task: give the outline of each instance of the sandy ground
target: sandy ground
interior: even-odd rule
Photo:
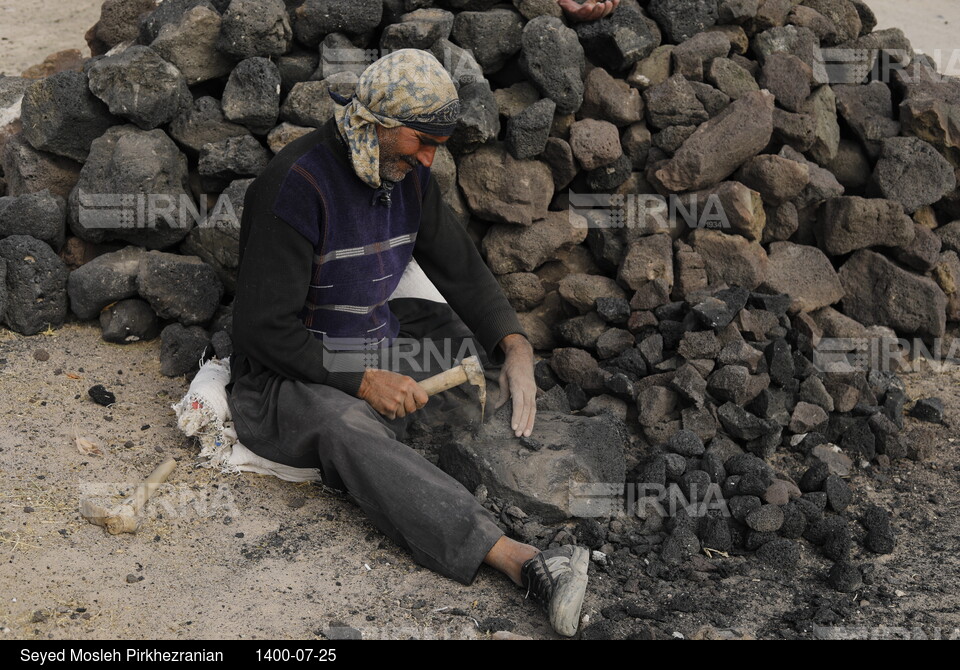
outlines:
[[[17,75],[26,68],[43,60],[49,53],[63,49],[75,48],[88,55],[84,34],[99,18],[101,0],[0,0],[0,74]],[[867,0],[878,17],[878,29],[896,27],[903,30],[915,48],[933,56],[943,72],[960,75],[960,40],[955,32],[960,28],[960,2],[956,0]]]
[[[101,0],[0,0],[0,74],[17,75],[30,66],[42,62],[47,55],[65,49],[78,49],[85,57],[90,54],[83,34],[99,20]]]
[[[362,629],[366,637],[477,637],[474,621],[501,615],[521,623],[526,634],[551,637],[544,621],[519,590],[492,571],[484,570],[473,587],[465,587],[417,567],[404,552],[373,529],[352,504],[311,484],[296,485],[257,475],[227,475],[194,465],[197,448],[177,430],[170,405],[186,393],[186,380],[164,378],[159,372],[159,341],[122,346],[104,343],[94,325],[69,324],[52,335],[23,337],[0,328],[0,424],[7,428],[0,433],[0,615],[0,638],[131,639],[220,638],[311,639],[337,621]],[[170,455],[178,459],[178,467],[150,505],[150,511],[137,535],[110,536],[83,520],[77,511],[81,497],[130,487]],[[97,383],[116,393],[117,403],[108,409],[91,402],[86,390]],[[95,443],[103,455],[82,455],[75,444],[77,436]],[[34,354],[42,348],[50,358],[41,362]],[[465,615],[444,614],[458,607]]]
[[[892,28],[897,27],[903,30],[915,50],[923,52],[933,58],[941,72],[960,77],[960,39],[957,35],[957,31],[960,27],[960,3],[956,0],[867,0],[868,5],[874,10],[878,21],[877,29]]]

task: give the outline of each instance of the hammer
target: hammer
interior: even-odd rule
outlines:
[[[485,410],[486,396],[486,389],[484,373],[479,360],[476,356],[470,356],[462,361],[459,365],[418,383],[426,392],[429,397],[467,382],[477,387],[481,406],[481,418],[480,422],[482,425]]]
[[[109,533],[114,535],[127,532],[132,533],[137,531],[140,522],[139,513],[156,489],[165,481],[177,464],[173,458],[168,458],[155,469],[137,488],[134,494],[121,504],[108,508],[99,505],[88,499],[83,500],[81,506],[81,515],[93,524],[103,526]]]

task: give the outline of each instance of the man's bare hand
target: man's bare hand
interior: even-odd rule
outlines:
[[[581,4],[573,0],[558,0],[558,4],[572,21],[581,22],[596,20],[607,16],[613,12],[619,4],[620,0],[586,0]]]
[[[416,381],[409,377],[385,370],[367,369],[361,382],[358,397],[364,400],[380,414],[389,419],[401,418],[423,407],[429,399],[425,391]]]
[[[496,407],[497,409],[512,397],[512,413],[511,426],[517,437],[523,436],[529,437],[532,432],[536,413],[536,395],[537,389],[534,377],[534,356],[532,347],[526,338],[518,334],[513,334],[503,338],[499,344],[506,356],[499,379],[500,393]]]

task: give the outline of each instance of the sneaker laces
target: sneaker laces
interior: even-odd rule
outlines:
[[[526,600],[532,591],[535,599],[543,603],[547,603],[552,595],[555,588],[555,584],[548,565],[541,552],[527,562],[523,567],[523,574],[526,578],[527,584]],[[553,557],[554,559],[563,557]]]

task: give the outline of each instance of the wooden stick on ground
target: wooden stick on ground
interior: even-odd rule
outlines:
[[[136,532],[140,521],[140,512],[157,488],[166,480],[177,464],[173,458],[168,458],[156,468],[137,488],[133,495],[118,506],[106,508],[88,499],[83,500],[81,504],[81,515],[93,524],[102,526],[111,534],[118,534],[128,532]]]

